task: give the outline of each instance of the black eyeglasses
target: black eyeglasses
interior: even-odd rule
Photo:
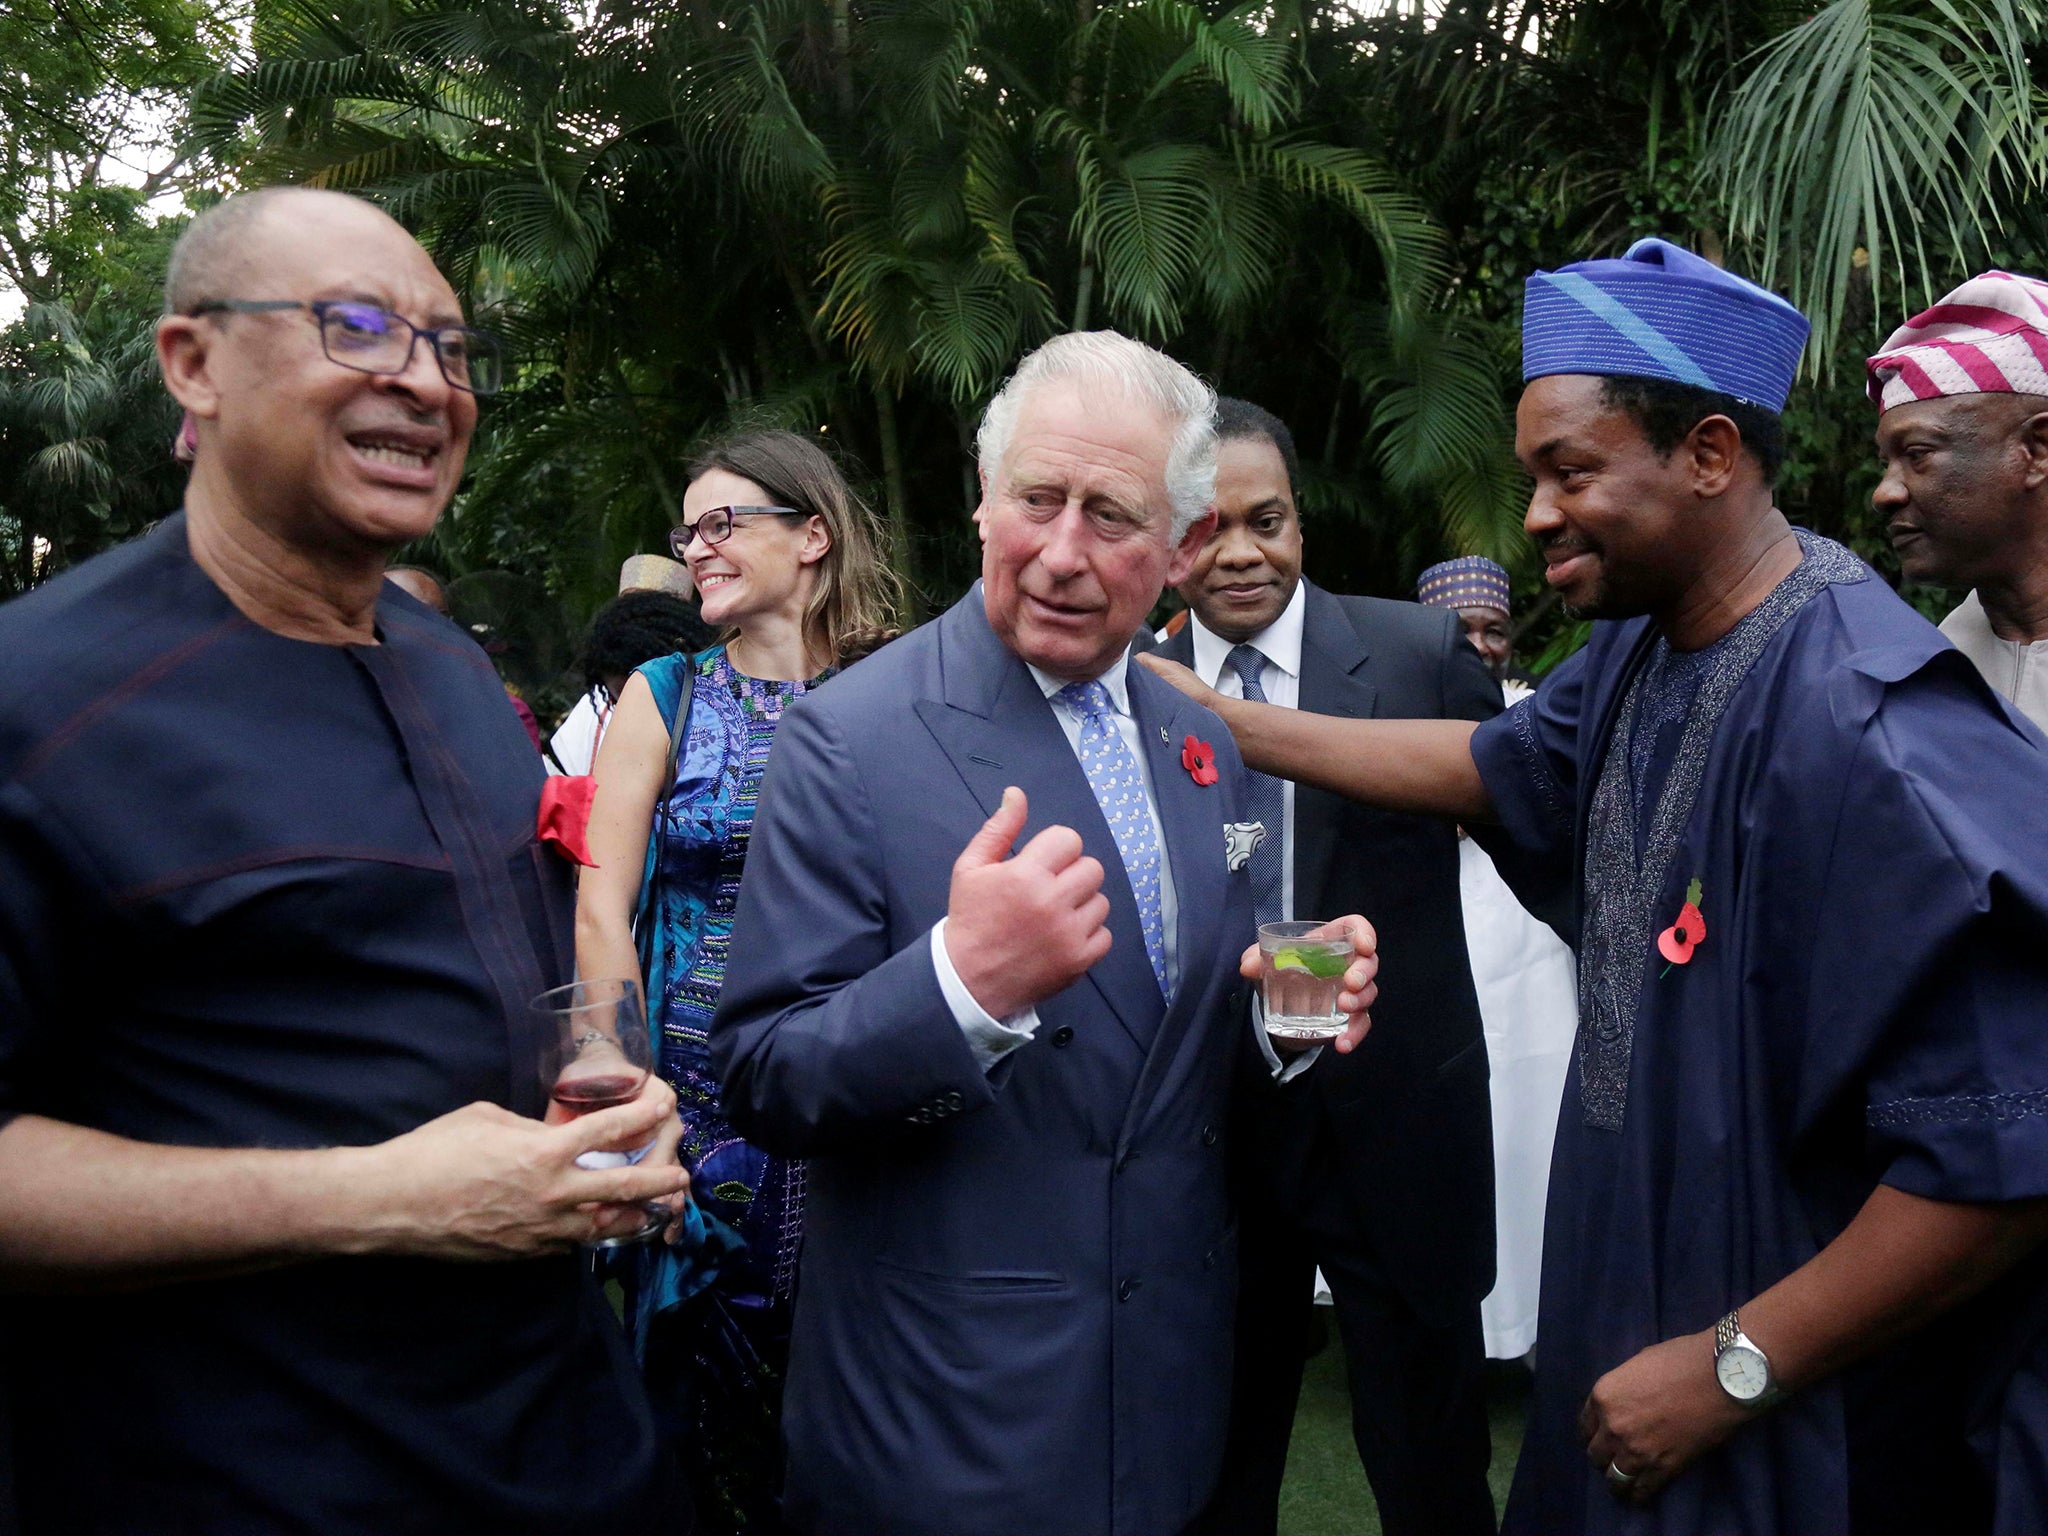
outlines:
[[[707,547],[722,543],[731,535],[736,519],[755,516],[774,516],[787,519],[803,519],[811,515],[797,509],[773,506],[730,506],[708,509],[693,523],[676,527],[669,533],[669,545],[674,556],[680,561],[694,538],[701,537]]]
[[[408,369],[416,342],[425,338],[445,380],[453,387],[478,395],[495,394],[503,384],[504,352],[496,337],[462,325],[425,329],[378,305],[358,301],[220,300],[205,301],[188,311],[194,317],[215,313],[260,313],[303,309],[316,316],[326,357],[340,366],[375,375],[400,375]]]

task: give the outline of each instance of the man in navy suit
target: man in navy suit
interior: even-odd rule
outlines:
[[[1207,1528],[1212,1536],[1273,1536],[1293,1415],[1303,1375],[1314,1272],[1328,1280],[1345,1352],[1356,1443],[1388,1536],[1493,1536],[1480,1303],[1494,1283],[1494,1219],[1488,1060],[1461,914],[1458,835],[1450,822],[1375,810],[1314,787],[1255,777],[1252,816],[1277,824],[1249,864],[1256,918],[1266,921],[1357,909],[1371,916],[1391,959],[1374,1012],[1382,1026],[1360,1051],[1340,1058],[1306,1052],[1282,1075],[1247,1071],[1231,1138],[1245,1194],[1237,1379],[1226,1478]],[[1296,449],[1286,425],[1248,401],[1219,404],[1218,524],[1180,588],[1192,617],[1159,651],[1223,693],[1333,717],[1487,719],[1501,711],[1501,690],[1446,609],[1326,592],[1304,579]]]
[[[1112,332],[1057,337],[1026,359],[989,408],[980,431],[982,580],[955,608],[805,699],[784,718],[763,787],[712,1050],[735,1127],[775,1152],[809,1158],[806,1233],[785,1410],[788,1520],[801,1531],[857,1536],[1173,1536],[1190,1526],[1217,1483],[1228,1408],[1237,1240],[1226,1185],[1225,1115],[1246,1005],[1238,957],[1254,933],[1248,877],[1226,852],[1226,828],[1245,820],[1242,765],[1216,717],[1127,662],[1127,646],[1167,583],[1184,576],[1210,530],[1215,396],[1176,362]],[[1362,1038],[1376,963],[1361,919],[1343,1003],[1356,1013],[1340,1050]]]

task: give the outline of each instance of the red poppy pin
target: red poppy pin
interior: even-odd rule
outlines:
[[[1699,905],[1702,895],[1702,883],[1696,876],[1688,885],[1684,904],[1674,924],[1659,935],[1657,942],[1659,952],[1674,966],[1689,963],[1697,946],[1702,942],[1706,934],[1706,926]]]
[[[588,823],[595,792],[595,779],[588,775],[550,775],[542,787],[537,822],[538,839],[552,846],[559,855],[579,865],[596,868],[587,844]]]
[[[1197,785],[1206,786],[1216,783],[1219,776],[1215,763],[1214,749],[1209,744],[1192,735],[1185,737],[1181,761]]]

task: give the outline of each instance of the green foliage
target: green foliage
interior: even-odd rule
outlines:
[[[0,10],[0,281],[30,299],[75,302],[110,277],[103,267],[102,245],[137,228],[137,209],[159,193],[179,184],[184,162],[174,143],[179,110],[193,84],[216,69],[232,45],[232,18],[195,0],[12,0]]]
[[[477,319],[513,343],[513,387],[488,407],[455,510],[419,557],[458,576],[510,570],[574,622],[609,593],[624,555],[661,546],[698,448],[738,426],[783,424],[831,441],[887,516],[896,558],[931,607],[975,574],[973,423],[1019,354],[1060,329],[1111,325],[1148,339],[1292,423],[1301,447],[1311,575],[1336,588],[1407,596],[1419,567],[1455,552],[1490,553],[1516,573],[1522,654],[1554,661],[1581,632],[1546,597],[1520,523],[1527,487],[1510,454],[1524,277],[1658,233],[1790,289],[1818,321],[1808,372],[1789,409],[1785,509],[1888,568],[1882,529],[1868,508],[1870,415],[1856,384],[1867,343],[1975,261],[2048,268],[2048,225],[2035,208],[2044,147],[2029,53],[2041,39],[2040,0],[1833,0],[1812,11],[1777,0],[1467,0],[1374,7],[1282,0],[281,0],[217,12],[184,0],[27,0],[0,15],[0,55],[28,62],[0,80],[0,275],[41,306],[0,338],[0,555],[19,586],[39,537],[60,566],[173,504],[178,486],[161,452],[171,416],[147,383],[148,288],[169,232],[150,223],[149,197],[203,175],[213,189],[296,180],[374,197],[421,234]],[[144,145],[142,186],[103,175],[115,144]]]
[[[1846,313],[1852,279],[1867,266],[1879,310],[1929,303],[1959,266],[1978,258],[2001,233],[2004,210],[2040,191],[2047,136],[2038,117],[2027,50],[2044,39],[2044,11],[2030,0],[1835,0],[1765,46],[1730,98],[1703,165],[1726,197],[1734,233],[1757,247],[1763,281],[1782,281],[1824,337],[1833,337]],[[1833,352],[1825,345],[1808,354],[1809,367],[1825,366]]]
[[[171,461],[170,447],[179,416],[157,379],[153,338],[153,311],[108,302],[82,314],[58,303],[30,305],[22,320],[0,333],[0,595],[12,595],[75,560],[135,534],[177,505],[183,471]]]

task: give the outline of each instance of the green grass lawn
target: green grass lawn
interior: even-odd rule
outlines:
[[[1333,1340],[1307,1363],[1280,1503],[1279,1536],[1379,1536],[1381,1524],[1352,1440],[1348,1391],[1341,1348]],[[1493,1367],[1490,1375],[1489,1404],[1493,1448],[1489,1474],[1497,1512],[1503,1507],[1521,1443],[1529,1380],[1519,1368]],[[623,1307],[620,1289],[614,1282],[604,1287],[616,1311]]]
[[[1349,1400],[1341,1347],[1333,1341],[1308,1362],[1291,1443],[1287,1473],[1281,1496],[1279,1529],[1282,1536],[1378,1536],[1381,1524],[1351,1436]],[[1527,1391],[1527,1375],[1512,1368],[1497,1368],[1488,1398],[1494,1449],[1489,1473],[1497,1510],[1503,1506],[1521,1442]]]

